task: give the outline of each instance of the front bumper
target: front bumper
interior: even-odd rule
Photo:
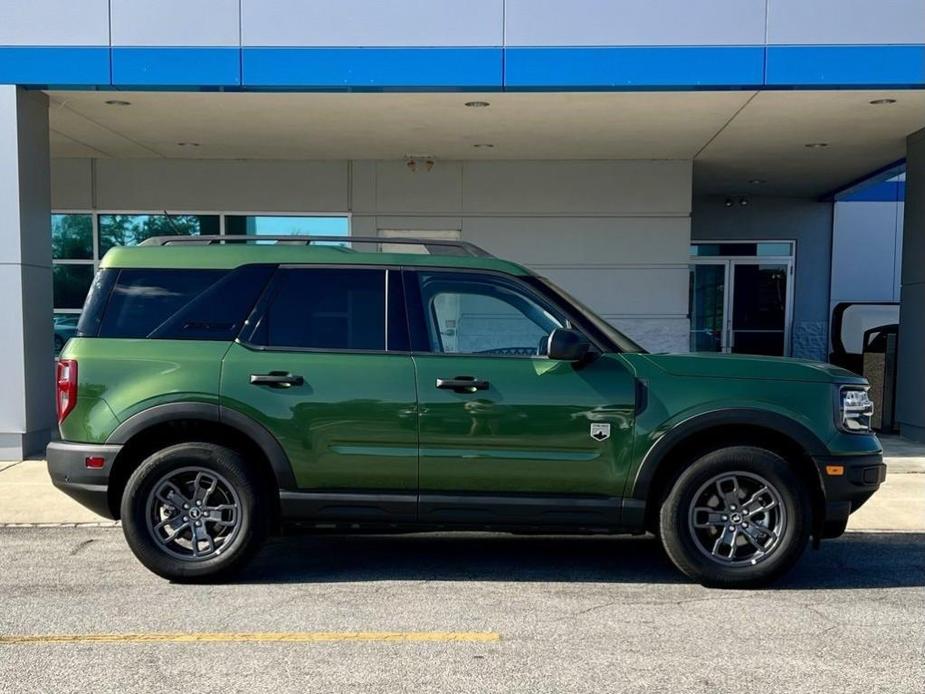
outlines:
[[[825,496],[825,513],[823,519],[818,519],[817,536],[821,538],[839,537],[844,531],[850,514],[860,508],[873,494],[886,479],[886,468],[881,453],[846,456],[822,456],[814,458],[822,483]]]
[[[121,445],[89,444],[58,441],[49,444],[46,451],[46,456],[50,477],[56,487],[96,513],[110,519],[115,518],[109,504],[108,483],[112,464],[122,447]],[[104,458],[103,468],[95,469],[86,468],[86,459],[91,456]]]

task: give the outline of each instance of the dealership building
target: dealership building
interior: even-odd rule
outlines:
[[[0,0],[0,284],[3,300],[0,418],[0,460],[40,452],[54,427],[52,360],[56,343],[67,337],[99,261],[108,248],[161,234],[417,236],[468,241],[547,275],[650,350],[747,352],[827,359],[834,305],[844,301],[882,301],[900,304],[898,419],[903,435],[925,441],[925,118],[925,0],[185,0]]]

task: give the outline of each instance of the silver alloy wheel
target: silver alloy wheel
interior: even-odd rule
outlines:
[[[694,495],[689,511],[689,530],[699,551],[713,561],[726,566],[755,565],[771,556],[779,546],[787,528],[788,519],[781,495],[771,483],[759,475],[749,472],[735,471],[717,475],[702,485]]]
[[[242,509],[238,495],[234,488],[224,477],[213,471],[202,467],[186,467],[171,472],[160,479],[153,487],[146,504],[146,519],[148,530],[161,549],[173,557],[187,561],[203,561],[227,552],[239,535]]]

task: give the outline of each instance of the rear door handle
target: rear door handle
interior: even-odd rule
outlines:
[[[282,371],[273,371],[266,374],[251,374],[249,382],[255,385],[264,385],[275,388],[288,388],[292,386],[300,386],[304,384],[304,378],[301,376]]]
[[[459,376],[452,378],[436,378],[436,388],[452,390],[459,393],[472,393],[481,390],[487,390],[489,387],[489,381],[470,376]]]

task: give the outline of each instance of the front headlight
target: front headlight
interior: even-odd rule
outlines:
[[[865,386],[843,385],[838,390],[836,421],[840,429],[849,433],[869,433],[871,429],[871,423],[874,407],[868,392],[869,388]]]

